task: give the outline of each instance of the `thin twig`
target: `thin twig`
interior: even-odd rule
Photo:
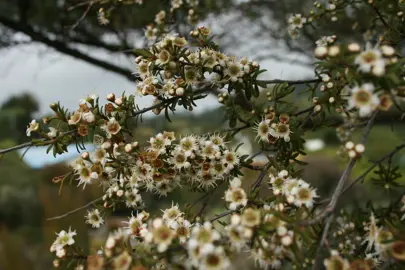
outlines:
[[[315,261],[313,265],[312,270],[315,270],[320,269],[320,265],[319,265],[321,261],[319,258],[323,247],[323,245],[326,241],[328,234],[329,228],[331,224],[333,219],[333,215],[330,215],[327,220],[322,234],[321,239],[319,243],[317,248],[316,253]]]
[[[290,85],[305,84],[316,83],[322,81],[319,79],[301,80],[284,80],[277,79],[273,80],[258,80],[257,82],[261,83],[270,84],[274,84],[287,83]]]
[[[392,157],[394,155],[405,147],[405,144],[402,144],[398,146],[392,151],[381,158],[379,160],[375,161],[373,165],[367,169],[364,173],[354,180],[342,191],[341,195],[343,195],[345,193],[356,184],[367,176],[374,168],[380,164],[385,160]]]
[[[297,112],[297,113],[294,114],[294,116],[298,116],[305,113],[312,111],[314,108],[314,106],[310,106],[312,107],[307,108]]]
[[[89,12],[94,3],[93,1],[90,1],[86,9],[82,15],[76,22],[75,24],[71,26],[71,30],[74,30],[85,18]]]
[[[15,146],[5,149],[0,149],[0,155],[3,154],[17,150],[25,148],[33,145],[33,142],[28,142]]]
[[[8,148],[4,149],[0,149],[0,155],[11,152],[17,150],[32,146],[36,146],[34,142],[30,141],[32,142],[21,143],[23,144],[18,145]],[[47,140],[45,139],[40,140],[40,144],[37,146],[42,146],[51,144],[55,142],[60,138],[73,133],[77,131],[75,130],[72,130],[62,133],[57,137],[56,138]]]
[[[96,203],[101,200],[102,200],[102,197],[100,197],[80,207],[67,212],[66,213],[62,215],[56,216],[46,219],[47,221],[59,219],[63,218],[69,215],[79,211],[88,207]]]
[[[240,210],[243,207],[239,207],[239,208],[232,210],[228,210],[222,213],[217,215],[211,219],[210,218],[210,222],[213,222],[224,217],[236,212]]]
[[[259,187],[260,187],[261,184],[267,172],[267,171],[270,167],[272,163],[269,161],[262,170],[258,178],[254,184],[253,184],[252,188],[252,192],[253,192]]]

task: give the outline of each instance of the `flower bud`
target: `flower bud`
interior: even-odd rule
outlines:
[[[340,52],[340,47],[336,45],[335,46],[331,46],[328,51],[328,55],[331,57],[336,57]]]
[[[111,102],[113,102],[115,99],[115,94],[111,93],[107,95],[106,99]]]
[[[355,147],[355,151],[360,154],[364,152],[365,150],[365,146],[362,144],[357,144]]]
[[[183,96],[184,94],[184,88],[180,87],[176,89],[176,95],[179,96]]]
[[[124,148],[125,152],[129,153],[132,152],[133,148],[134,147],[130,144],[126,144]]]
[[[114,101],[115,104],[119,106],[121,106],[123,102],[122,99],[123,98],[116,98]]]
[[[327,55],[328,51],[329,50],[325,47],[321,46],[316,48],[314,53],[316,58],[321,59],[322,59]]]
[[[89,159],[89,152],[85,151],[87,152],[83,152],[81,155],[82,159],[86,160]]]
[[[57,109],[57,104],[56,103],[52,103],[48,106],[53,110],[56,111]]]

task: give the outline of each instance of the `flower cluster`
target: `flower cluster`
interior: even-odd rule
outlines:
[[[312,208],[314,203],[315,198],[318,197],[315,189],[311,188],[309,184],[303,180],[290,177],[288,171],[283,170],[277,173],[272,171],[269,176],[270,180],[269,181],[270,188],[272,189],[274,195],[283,195],[287,203],[300,207],[304,206],[308,208]]]
[[[263,120],[257,124],[256,128],[257,132],[257,136],[261,142],[262,141],[273,144],[277,142],[277,140],[281,138],[286,142],[290,142],[290,136],[291,132],[289,123],[290,117],[286,114],[281,114],[278,118],[278,122],[275,118],[275,112],[269,112]]]
[[[185,38],[174,35],[166,35],[149,50],[142,50],[136,59],[137,67],[137,73],[141,79],[137,87],[138,93],[143,96],[148,95],[154,95],[157,101],[163,98],[188,96],[192,94],[195,87],[203,85],[211,87],[215,86],[221,88],[226,84],[240,85],[245,88],[246,81],[257,75],[259,66],[256,62],[252,62],[245,58],[237,59],[236,57],[228,56],[214,49],[208,42],[210,30],[204,27],[200,27],[190,33],[193,38],[207,41],[207,47],[201,47],[196,51],[193,52],[185,47],[189,43]]]
[[[69,250],[69,246],[72,246],[75,242],[76,241],[72,238],[77,235],[75,231],[71,231],[70,227],[68,233],[64,230],[63,230],[57,234],[57,238],[56,239],[51,246],[50,250],[51,252],[55,252],[57,257],[59,258],[63,258],[64,257],[68,254]]]
[[[101,183],[105,188],[104,201],[110,206],[115,202],[124,201],[129,208],[141,207],[143,203],[140,191],[145,190],[164,196],[177,187],[184,186],[202,188],[206,189],[215,186],[232,175],[239,165],[239,158],[237,153],[229,149],[220,135],[200,136],[191,135],[182,138],[176,143],[174,132],[163,132],[151,138],[147,147],[140,149],[137,142],[125,144],[119,144],[108,141],[103,142],[91,155],[86,152],[73,164],[74,172],[78,176],[79,184],[84,186],[94,183]],[[97,212],[89,212],[88,217],[89,223],[96,227],[103,222]],[[130,167],[118,167],[119,161],[125,161]]]

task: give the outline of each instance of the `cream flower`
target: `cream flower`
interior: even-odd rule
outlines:
[[[288,20],[288,22],[292,28],[293,29],[302,28],[304,23],[306,23],[307,19],[300,14],[293,14]]]
[[[132,261],[132,257],[130,255],[127,251],[124,251],[118,256],[114,258],[112,262],[113,268],[115,270],[128,270],[130,266]]]
[[[58,130],[56,129],[57,128],[49,127],[49,132],[46,134],[51,138],[56,138],[57,136]]]
[[[170,228],[166,225],[164,223],[162,219],[158,218],[153,221],[152,230],[153,239],[154,243],[158,245],[158,251],[160,252],[164,252],[168,247],[171,243],[175,235],[175,232]]]
[[[342,270],[349,270],[350,268],[349,262],[345,259],[341,257],[337,251],[331,251],[331,257],[328,258],[324,260],[324,263],[326,270],[333,270],[337,269]]]
[[[268,142],[268,136],[269,136],[271,131],[270,124],[270,120],[266,119],[260,122],[255,129],[257,130],[257,137],[262,141]]]
[[[108,138],[111,138],[113,134],[114,135],[118,134],[121,129],[121,127],[117,120],[113,117],[109,119],[109,120],[105,125],[101,126],[101,130],[102,128],[106,133]]]
[[[29,126],[27,128],[26,132],[27,136],[31,136],[31,132],[34,132],[38,130],[39,128],[39,123],[36,122],[36,120],[32,120],[29,124]]]
[[[74,244],[75,242],[76,241],[72,238],[77,235],[76,231],[71,231],[71,229],[70,227],[68,232],[67,232],[64,230],[63,230],[57,234],[57,237],[55,241],[52,246],[55,248],[52,248],[51,246],[51,250],[53,249],[56,251],[62,249],[66,246],[69,246]]]
[[[294,188],[293,195],[295,195],[295,199],[294,204],[298,207],[302,207],[300,206],[304,205],[308,208],[313,208],[314,198],[318,197],[315,190],[309,187],[304,186],[300,186],[302,187]]]
[[[269,131],[272,136],[276,138],[283,138],[285,142],[289,142],[290,140],[290,135],[291,131],[289,126],[290,125],[279,122],[281,123],[273,124],[272,125],[270,131]]]
[[[241,188],[241,183],[240,179],[235,177],[230,183],[229,189],[225,191],[225,201],[230,203],[229,208],[232,210],[234,210],[241,206],[246,206],[248,199],[247,201],[247,196],[245,191]]]
[[[80,111],[76,111],[75,113],[71,115],[69,121],[68,119],[68,124],[71,125],[75,125],[79,123],[82,117],[82,113]]]
[[[374,92],[375,86],[370,83],[366,83],[360,86],[357,86],[351,89],[351,93],[350,97],[348,101],[348,109],[357,108],[359,111],[359,117],[366,117],[370,115],[379,105],[380,101],[378,97]]]
[[[261,217],[260,212],[259,210],[251,208],[247,208],[249,209],[245,209],[241,217],[241,221],[242,225],[249,227],[253,227],[259,225]]]
[[[104,223],[104,219],[102,218],[98,209],[94,209],[90,211],[89,210],[86,216],[86,223],[90,224],[94,228],[100,228],[100,226]]]
[[[235,82],[244,75],[243,69],[241,64],[238,62],[234,60],[233,61],[229,61],[227,62],[227,66],[225,69],[224,74],[228,76],[230,81]]]
[[[382,54],[380,50],[376,49],[366,49],[368,50],[364,51],[357,56],[355,60],[355,64],[359,65],[359,70],[365,73],[368,73],[373,72],[376,76],[380,76],[377,74],[381,74],[384,70],[385,73],[385,62],[383,58],[382,59]],[[376,68],[375,73],[374,71]]]

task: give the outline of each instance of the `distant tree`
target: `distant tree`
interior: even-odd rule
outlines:
[[[28,93],[23,94],[14,96],[11,97],[2,104],[0,108],[0,122],[3,128],[0,131],[0,140],[10,138],[19,142],[24,141],[26,135],[24,131],[26,127],[26,123],[32,119],[34,114],[39,110],[39,105],[35,97]]]

